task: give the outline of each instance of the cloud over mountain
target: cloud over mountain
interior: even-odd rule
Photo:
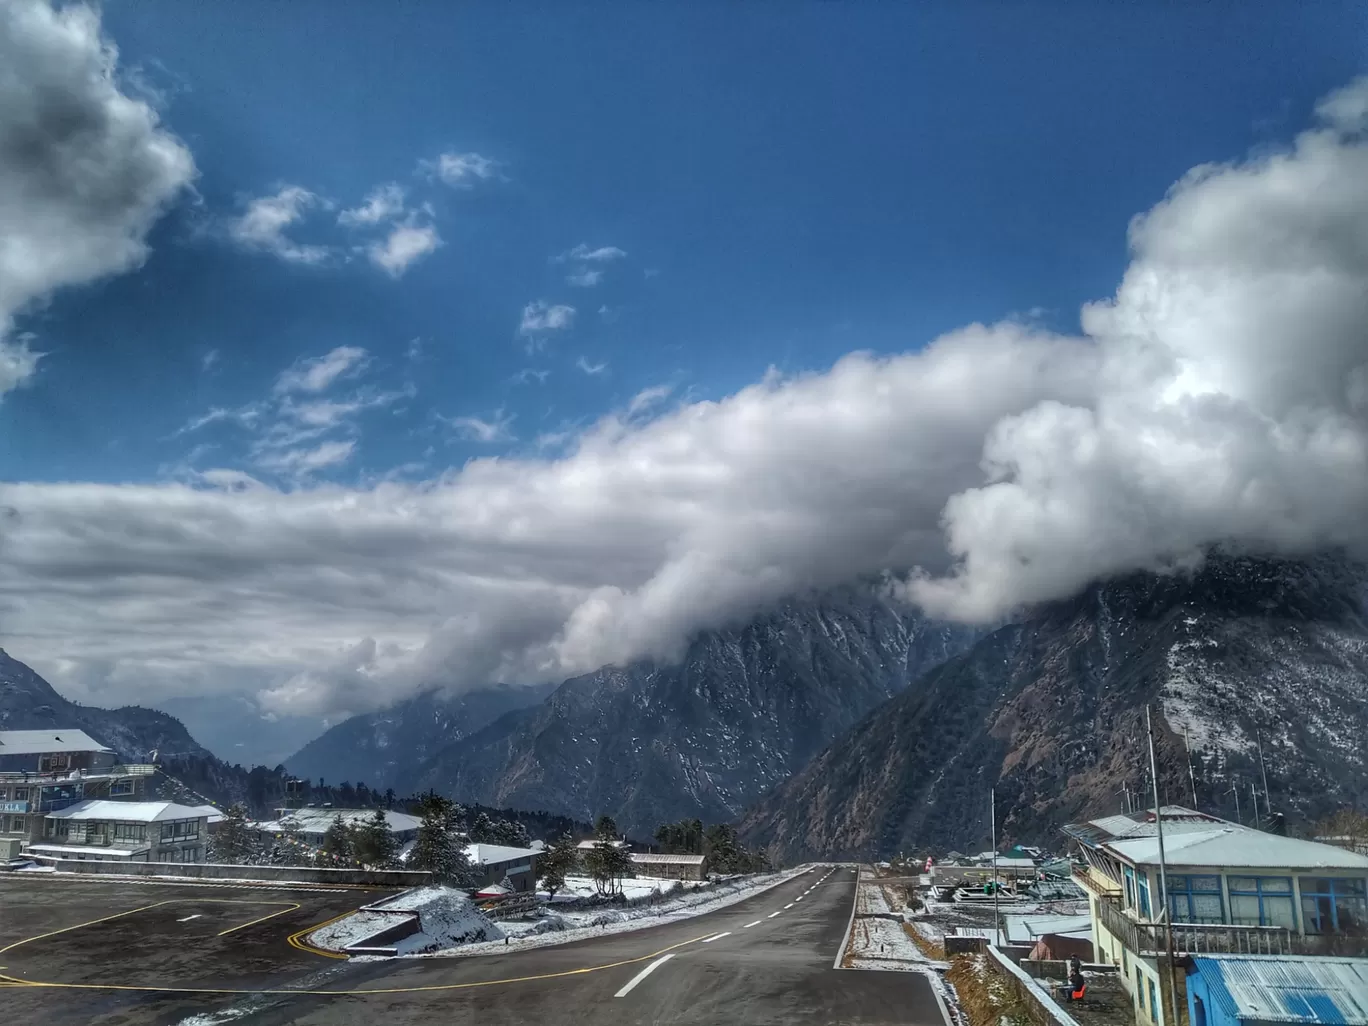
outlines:
[[[1321,105],[1318,123],[1286,150],[1193,170],[1130,226],[1132,261],[1113,297],[1086,306],[1078,338],[1015,322],[966,326],[894,357],[852,353],[823,372],[766,378],[721,400],[632,407],[602,417],[553,459],[515,453],[475,460],[426,482],[274,488],[240,474],[204,475],[201,484],[0,484],[0,614],[13,647],[55,678],[110,688],[211,685],[231,676],[273,710],[334,715],[379,704],[429,681],[463,684],[557,678],[645,655],[671,656],[694,630],[745,616],[783,595],[876,573],[921,568],[896,586],[935,615],[989,621],[1022,604],[1069,594],[1100,575],[1193,559],[1208,544],[1227,540],[1288,553],[1334,544],[1368,549],[1368,83],[1359,81]],[[523,310],[523,334],[568,327],[569,308],[540,303]],[[313,364],[291,372],[305,389]]]

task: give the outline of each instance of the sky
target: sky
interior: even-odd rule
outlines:
[[[0,640],[76,700],[106,704],[211,698],[309,730],[429,687],[551,680],[638,657],[671,658],[693,631],[739,621],[785,596],[885,573],[891,595],[937,617],[988,623],[1116,572],[1189,563],[1215,542],[1294,552],[1334,545],[1364,549],[1368,477],[1368,19],[1361,5],[725,5],[109,3],[102,7],[0,1]]]

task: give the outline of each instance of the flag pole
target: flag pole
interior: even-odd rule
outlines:
[[[1166,854],[1157,776],[1157,766],[1150,706],[1146,705],[1146,722],[1149,750],[1149,756],[1155,807],[1156,830],[1160,868],[1161,897],[1163,911],[1162,915],[1166,930],[1166,943],[1168,962],[1168,988],[1173,1017],[1168,1026],[1178,1026],[1180,1017],[1178,1007],[1175,974],[1175,964],[1170,904],[1167,887]]]

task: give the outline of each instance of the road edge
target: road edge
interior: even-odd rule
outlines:
[[[851,912],[843,940],[832,966],[833,969],[842,969],[841,965],[850,941],[859,900],[859,888],[861,876],[861,867],[857,863],[855,885],[852,900]]]

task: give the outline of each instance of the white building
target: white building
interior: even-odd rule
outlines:
[[[85,800],[43,816],[43,840],[27,845],[27,854],[68,859],[190,863],[203,862],[208,829],[206,810],[202,807],[189,807],[170,802],[136,802],[92,799]]]
[[[1368,857],[1340,848],[1255,830],[1179,806],[1165,806],[1162,811],[1167,885],[1174,951],[1178,956],[1216,954],[1271,955],[1315,955],[1346,944],[1368,943],[1360,931],[1368,921]],[[1129,815],[1117,815],[1066,827],[1064,832],[1078,842],[1087,865],[1073,874],[1087,893],[1097,961],[1116,964],[1132,997],[1140,1026],[1164,1026],[1172,1018],[1166,1007],[1168,930],[1164,922],[1157,829],[1153,809]],[[1180,970],[1175,981],[1180,1005],[1186,1004],[1184,973]]]
[[[543,850],[478,843],[466,845],[465,852],[470,864],[474,881],[480,886],[507,883],[513,892],[527,892],[535,889],[536,875],[536,859],[543,854]]]
[[[0,730],[0,837],[17,838],[25,842],[42,840],[45,814],[91,798],[135,798],[141,793],[143,781],[157,769],[151,764],[123,764],[114,752],[78,729],[51,728],[38,730]]]
[[[345,825],[355,828],[363,826],[375,817],[375,809],[346,809],[311,807],[298,809],[280,808],[275,810],[277,819],[252,823],[254,829],[273,835],[296,831],[302,841],[317,846],[321,843],[326,832],[340,816]],[[384,815],[395,838],[401,845],[415,838],[422,821],[419,817],[386,809]]]

